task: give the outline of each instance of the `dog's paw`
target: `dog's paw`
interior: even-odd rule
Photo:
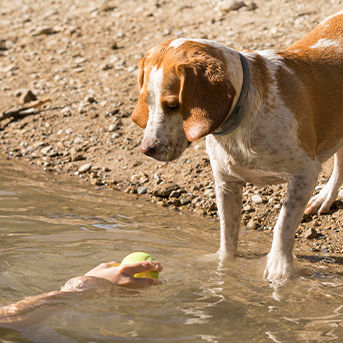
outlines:
[[[292,256],[287,256],[280,253],[274,253],[272,250],[267,257],[267,263],[266,268],[264,272],[264,278],[271,282],[282,283],[290,277],[292,273],[293,269],[293,260]]]
[[[320,193],[312,197],[309,202],[306,208],[305,213],[312,214],[316,214],[320,215],[329,212],[331,206],[334,202],[336,200],[337,194],[331,192],[324,188]]]

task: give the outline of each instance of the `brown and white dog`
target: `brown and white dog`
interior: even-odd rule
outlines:
[[[264,276],[270,280],[282,280],[288,277],[292,271],[293,251],[295,232],[304,212],[321,214],[327,212],[337,196],[338,191],[343,179],[343,10],[324,20],[308,34],[285,50],[245,51],[240,53],[221,44],[211,41],[179,38],[165,42],[151,49],[140,62],[139,81],[140,95],[131,119],[140,127],[146,129],[140,150],[145,154],[161,161],[170,161],[179,157],[191,142],[206,136],[206,144],[216,184],[216,195],[220,218],[221,240],[219,254],[223,256],[236,251],[241,218],[242,190],[245,182],[261,185],[288,182],[286,197],[274,230],[274,237]],[[335,153],[333,173],[325,188],[310,200],[322,163]]]

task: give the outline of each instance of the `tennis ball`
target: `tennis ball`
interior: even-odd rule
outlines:
[[[142,252],[135,252],[128,255],[122,260],[121,265],[125,265],[138,262],[145,261],[154,261],[154,260],[149,254]],[[148,271],[144,272],[141,272],[134,275],[135,278],[150,278],[159,279],[159,272],[155,271]]]

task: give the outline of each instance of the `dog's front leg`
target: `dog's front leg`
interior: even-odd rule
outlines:
[[[292,271],[293,253],[293,249],[295,238],[295,232],[301,220],[307,203],[310,198],[318,178],[320,167],[319,162],[314,162],[288,180],[288,187],[286,196],[281,211],[274,229],[274,233],[272,247],[267,259],[267,265],[265,271],[265,278],[271,281],[281,281],[289,277]]]
[[[222,179],[216,178],[216,196],[218,209],[220,218],[220,248],[218,252],[221,259],[226,257],[227,255],[235,253],[237,249],[237,244],[241,219],[242,201],[243,183],[239,182],[223,181]]]

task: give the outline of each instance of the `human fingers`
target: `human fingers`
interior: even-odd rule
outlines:
[[[161,285],[163,281],[151,278],[139,278],[129,277],[127,278],[123,279],[122,278],[120,283],[118,283],[118,286],[120,286],[132,289],[145,288],[150,286]]]
[[[137,273],[139,273],[147,271],[152,271],[161,272],[163,269],[162,265],[157,261],[141,261],[143,262],[138,262],[130,264],[125,265],[121,265],[122,272],[128,274],[132,276]]]

